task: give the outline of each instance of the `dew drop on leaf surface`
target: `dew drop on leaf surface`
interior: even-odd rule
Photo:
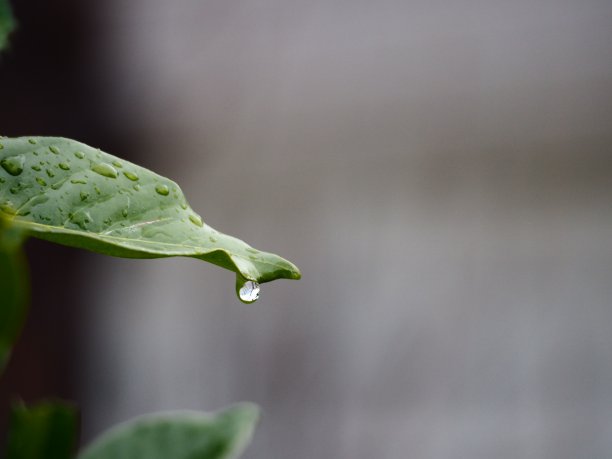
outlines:
[[[124,171],[123,173],[125,176],[127,178],[132,181],[136,181],[140,178],[137,175],[133,173],[128,171]]]
[[[25,161],[25,157],[22,155],[17,155],[19,156],[10,157],[3,159],[0,164],[4,170],[8,173],[13,176],[18,176],[23,172],[23,168]]]
[[[196,215],[190,214],[189,216],[189,220],[195,225],[199,227],[202,227],[203,225],[202,218]]]
[[[95,172],[103,176],[110,178],[117,178],[117,172],[115,168],[109,164],[105,163],[99,163],[94,165],[91,169]]]
[[[163,196],[168,196],[169,194],[169,190],[168,186],[161,184],[163,185],[157,185],[155,189],[157,193]]]

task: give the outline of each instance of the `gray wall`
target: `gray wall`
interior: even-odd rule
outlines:
[[[82,351],[86,438],[115,422],[150,410],[184,408],[214,409],[236,400],[259,402],[265,413],[247,458],[412,458],[605,458],[612,452],[612,166],[612,3],[603,1],[437,1],[375,2],[262,0],[258,2],[118,0],[100,5],[100,84],[115,128],[139,139],[141,162],[177,180],[209,225],[295,261],[304,273],[303,281],[266,284],[256,305],[242,305],[233,297],[233,274],[193,260],[135,261],[97,258],[96,283],[109,286],[93,297],[86,333],[95,336]]]

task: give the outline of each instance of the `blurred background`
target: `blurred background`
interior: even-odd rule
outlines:
[[[6,402],[15,393],[29,400],[52,395],[76,401],[82,408],[82,438],[87,441],[112,424],[149,411],[184,408],[212,410],[243,399],[262,406],[264,415],[246,458],[418,459],[423,458],[609,458],[612,448],[612,3],[604,0],[430,1],[332,1],[52,0],[13,2],[20,27],[0,64],[1,122],[2,135],[61,135],[75,138],[150,168],[179,182],[192,204],[211,226],[292,260],[303,270],[303,280],[264,284],[259,302],[245,306],[235,299],[232,273],[192,259],[142,261],[115,259],[35,241],[28,242],[33,288],[31,315],[0,389],[2,425],[6,425]]]

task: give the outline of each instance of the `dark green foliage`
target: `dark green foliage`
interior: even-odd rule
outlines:
[[[9,359],[11,348],[21,329],[27,312],[29,285],[26,261],[21,248],[21,235],[17,230],[4,227],[0,220],[0,374]]]
[[[29,407],[21,403],[13,405],[6,459],[72,459],[77,437],[77,416],[75,408],[63,402],[47,402]]]
[[[15,28],[15,23],[10,5],[7,0],[0,0],[0,52],[7,47],[9,37]]]

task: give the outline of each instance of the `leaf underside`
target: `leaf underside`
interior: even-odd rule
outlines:
[[[144,168],[73,140],[54,137],[0,138],[0,217],[31,236],[70,246],[86,249],[108,255],[131,258],[153,258],[179,256],[191,257],[207,261],[235,272],[241,278],[262,283],[280,278],[299,279],[301,274],[296,266],[277,255],[257,250],[238,239],[221,233],[207,225],[191,208],[177,184]]]
[[[242,403],[216,414],[210,414],[188,411],[152,414],[116,426],[96,440],[77,457],[79,459],[232,459],[239,456],[250,441],[258,416],[258,409],[252,404]]]

